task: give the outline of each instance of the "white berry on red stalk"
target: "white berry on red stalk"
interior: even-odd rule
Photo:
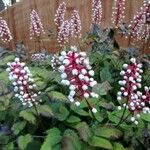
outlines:
[[[130,64],[124,64],[123,66],[123,70],[120,74],[122,75],[124,80],[119,81],[119,84],[122,86],[117,94],[117,100],[119,101],[123,99],[126,99],[126,102],[123,102],[122,106],[127,109],[132,113],[131,122],[134,122],[137,126],[138,124],[137,118],[138,120],[140,116],[140,113],[150,113],[150,109],[148,105],[147,105],[150,101],[150,91],[149,87],[145,87],[145,89],[144,93],[140,92],[138,89],[142,87],[141,83],[142,79],[142,78],[141,74],[143,73],[142,66],[142,64],[138,63],[136,59],[135,58],[131,58],[130,60]],[[121,105],[117,108],[121,109]]]
[[[8,68],[6,69],[9,73],[9,79],[14,81],[12,83],[14,87],[15,97],[19,98],[23,105],[26,105],[30,107],[34,105],[32,104],[37,104],[42,100],[39,100],[38,95],[36,93],[35,88],[33,91],[34,83],[34,79],[32,79],[32,75],[29,70],[25,65],[21,65],[25,63],[21,63],[19,58],[15,58],[15,62],[9,63],[8,64]]]
[[[94,80],[93,75],[94,77],[94,71],[93,71],[88,58],[85,52],[78,52],[76,47],[71,47],[71,50],[67,52],[60,53],[60,56],[54,57],[52,60],[52,66],[56,66],[58,67],[58,69],[55,67],[55,70],[57,70],[60,72],[62,81],[60,82],[63,84],[69,86],[69,90],[70,90],[68,97],[69,101],[72,102],[73,102],[78,106],[80,105],[80,101],[87,99],[91,98],[89,97],[98,98],[98,94],[92,92],[92,87],[93,87],[98,83]],[[63,54],[63,60],[59,59]],[[55,63],[57,62],[56,59],[59,60],[59,63]],[[92,107],[91,105],[91,108],[94,108]],[[94,112],[96,112],[94,109]]]

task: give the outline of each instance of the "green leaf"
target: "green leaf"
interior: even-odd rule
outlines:
[[[31,72],[34,77],[39,77],[40,78],[47,79],[49,76],[49,71],[48,71],[45,69],[44,69],[37,67],[30,67]]]
[[[102,96],[105,95],[107,95],[108,91],[110,91],[112,88],[108,81],[106,81],[100,84],[97,84],[93,89],[94,92]]]
[[[31,135],[29,134],[28,134],[24,136],[20,136],[18,139],[18,145],[21,150],[25,150],[29,143],[32,142],[33,139]]]
[[[11,99],[13,94],[11,93],[9,93],[9,94],[1,96],[0,97],[0,111],[3,111],[8,109],[10,104],[10,99]]]
[[[72,130],[69,129],[65,131],[63,136],[62,143],[62,150],[81,150],[81,145],[80,140],[77,134]]]
[[[26,124],[26,122],[24,121],[20,122],[18,122],[13,125],[12,128],[11,128],[14,134],[17,135],[25,128]]]
[[[73,116],[69,116],[66,121],[69,123],[76,123],[81,121],[82,120],[78,117],[71,115]]]
[[[41,143],[37,141],[33,141],[29,143],[26,149],[27,150],[40,150],[41,144]]]
[[[85,111],[81,108],[79,107],[81,106],[77,107],[76,105],[72,104],[71,107],[72,110],[76,113],[81,116],[89,116],[89,113]]]
[[[141,117],[144,121],[150,122],[150,114],[142,114]]]
[[[38,113],[39,113],[44,116],[48,117],[52,117],[54,115],[52,111],[50,106],[48,105],[38,105],[37,107]]]
[[[63,94],[59,92],[53,91],[52,91],[48,93],[51,98],[55,100],[60,100],[67,101],[67,97]]]
[[[57,128],[53,128],[47,131],[48,135],[47,135],[41,148],[41,150],[53,150],[54,147],[59,143],[60,143],[60,142],[62,138],[60,130]]]
[[[9,143],[5,146],[4,146],[2,150],[14,150],[14,143],[12,142],[10,143]]]
[[[105,67],[101,70],[100,75],[102,81],[107,81],[111,82],[112,80],[112,75],[110,71],[109,67]]]
[[[100,104],[98,105],[108,110],[114,110],[115,108],[115,104],[114,106],[113,102],[107,102],[106,100],[102,100],[98,103]]]
[[[13,55],[8,54],[7,56],[1,58],[0,61],[0,65],[3,66],[4,66],[9,62],[14,60],[15,56]]]
[[[102,148],[110,150],[113,150],[112,144],[107,140],[103,138],[95,136],[93,136],[89,142],[90,145],[96,147]]]
[[[96,136],[100,136],[106,138],[114,140],[121,138],[123,135],[123,133],[119,130],[115,128],[107,127],[100,127],[96,129],[95,130],[94,132]]]
[[[95,119],[99,122],[102,122],[103,121],[105,116],[101,113],[99,108],[95,108],[97,109],[97,113],[94,114]],[[90,113],[93,118],[91,111],[89,110]],[[94,106],[94,105],[93,104],[93,106]],[[96,106],[96,105],[95,104],[95,106]]]
[[[58,115],[56,115],[60,121],[62,121],[66,120],[66,118],[68,117],[69,113],[69,112],[62,104],[59,108],[59,113],[56,114]]]
[[[83,122],[79,123],[76,127],[76,128],[79,134],[81,139],[86,142],[88,141],[92,134],[89,127],[86,122]]]
[[[53,150],[61,150],[61,144],[57,144],[54,148],[53,146]]]
[[[116,142],[114,143],[113,144],[113,150],[126,150],[123,146],[122,144]]]
[[[110,112],[112,113],[108,112],[108,117],[110,121],[116,123],[117,124],[120,120],[124,110],[116,110],[112,112]],[[129,116],[129,112],[130,113],[127,109],[124,116],[125,118],[128,114]]]
[[[36,124],[36,118],[33,114],[32,112],[29,112],[25,110],[23,111],[21,111],[19,115],[19,117],[22,117],[29,122],[33,124]]]

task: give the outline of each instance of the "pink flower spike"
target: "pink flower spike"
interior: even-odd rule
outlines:
[[[102,4],[101,0],[93,0],[92,7],[93,14],[92,15],[92,23],[95,25],[100,25],[101,24],[102,16]]]
[[[143,7],[141,7],[140,11],[135,15],[133,21],[132,20],[130,26],[129,24],[130,32],[131,37],[132,37],[137,40],[142,40],[143,38],[146,42],[149,39],[150,35],[149,18],[150,20],[150,0],[149,2],[145,1],[144,2]]]
[[[38,14],[37,11],[33,10],[32,11],[30,14],[30,38],[32,39],[34,37],[39,37],[42,35],[40,34],[45,34],[42,22],[41,23],[41,19],[40,19]]]
[[[66,3],[64,2],[61,4],[60,4],[56,12],[54,21],[58,31],[59,31],[59,30],[61,26],[64,21],[64,18],[66,10]]]
[[[80,13],[76,10],[74,10],[71,16],[70,25],[71,35],[76,38],[78,37],[79,39],[81,36],[81,31],[82,27],[81,26],[81,22],[79,14]]]
[[[67,20],[63,22],[58,33],[58,35],[57,40],[60,45],[63,46],[68,42],[70,33],[70,22]]]
[[[115,0],[114,3],[112,15],[112,21],[113,25],[117,28],[120,27],[121,23],[122,23],[125,16],[124,17],[125,9],[125,0]]]
[[[2,40],[4,43],[9,42],[12,40],[12,36],[9,28],[5,20],[3,20],[0,16],[0,36]]]
[[[35,90],[36,84],[34,82],[34,78],[33,80],[32,75],[30,71],[26,65],[25,67],[25,63],[22,62],[21,63],[19,58],[15,58],[15,61],[11,63],[8,63],[8,68],[5,70],[9,72],[9,78],[12,83],[14,87],[15,97],[19,99],[22,103],[22,105],[27,105],[28,107],[32,107],[33,105],[37,105],[40,101],[38,96],[40,93],[41,92],[36,93]]]

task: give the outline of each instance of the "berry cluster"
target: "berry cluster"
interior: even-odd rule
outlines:
[[[60,4],[56,12],[54,21],[58,31],[59,31],[59,30],[61,26],[64,21],[64,18],[66,10],[66,3],[64,2],[61,4]]]
[[[125,0],[115,0],[114,3],[112,15],[112,22],[116,28],[120,27],[121,23],[122,23],[125,16],[124,17],[125,4]]]
[[[79,37],[80,39],[81,35],[81,22],[79,14],[80,13],[76,10],[74,10],[71,16],[70,25],[71,32],[72,36],[76,37],[74,38]]]
[[[41,20],[39,17],[38,13],[34,10],[32,10],[32,12],[30,14],[30,36],[31,40],[33,37],[37,37],[41,36],[42,33],[45,34]]]
[[[128,64],[124,64],[123,66],[123,70],[120,73],[121,76],[123,76],[123,80],[121,81],[119,81],[119,83],[121,86],[120,90],[117,95],[119,96],[117,97],[118,101],[122,100],[123,102],[123,107],[124,107],[129,110],[132,114],[131,121],[135,123],[135,124],[139,124],[138,123],[137,119],[140,117],[140,113],[143,112],[143,113],[148,112],[150,112],[150,110],[147,106],[147,105],[150,101],[150,95],[149,88],[145,87],[145,93],[144,95],[137,89],[141,88],[141,84],[142,78],[141,74],[143,73],[142,66],[142,64],[138,63],[137,62],[135,58],[131,58],[131,62],[128,66]],[[118,109],[121,109],[121,106],[119,106]],[[126,99],[123,99],[124,98]]]
[[[35,90],[36,84],[34,83],[34,79],[32,78],[32,74],[31,74],[29,69],[24,65],[26,64],[22,62],[21,63],[19,58],[16,58],[14,62],[6,64],[8,65],[8,68],[6,69],[9,73],[9,78],[13,83],[15,95],[15,97],[19,98],[23,105],[28,105],[26,106],[32,107],[32,106],[37,104],[41,101],[38,96],[40,93],[41,92],[36,93]]]
[[[150,19],[149,21],[150,17],[150,1],[146,2],[148,1],[144,1],[143,7],[141,7],[139,12],[138,12],[136,16],[135,14],[133,21],[132,20],[130,26],[129,24],[131,38],[132,37],[136,39],[139,40],[145,39],[147,41],[150,35],[150,29],[149,25]]]
[[[3,42],[10,42],[12,40],[12,36],[7,24],[5,20],[3,20],[0,16],[0,36]]]
[[[101,0],[93,0],[92,7],[93,14],[92,15],[92,23],[95,25],[100,25],[102,18],[102,4]]]
[[[68,98],[70,101],[71,102],[75,102],[76,105],[79,106],[81,101],[83,100],[83,98],[87,99],[91,97],[99,98],[98,97],[98,95],[96,93],[92,92],[92,88],[98,83],[94,80],[93,75],[94,77],[94,72],[91,67],[89,62],[89,58],[87,57],[85,52],[77,52],[77,48],[75,47],[71,47],[71,50],[67,52],[63,51],[61,53],[59,57],[59,61],[58,70],[61,74],[61,79],[62,79],[61,83],[65,85],[69,86],[70,92],[68,96]],[[96,114],[97,110],[91,106],[90,107],[91,111]],[[55,65],[56,67],[56,60],[55,63],[53,66]],[[54,58],[52,62],[53,64],[54,62]]]
[[[46,55],[43,53],[35,53],[37,54],[32,54],[31,57],[31,61],[36,62],[42,62],[46,60]]]

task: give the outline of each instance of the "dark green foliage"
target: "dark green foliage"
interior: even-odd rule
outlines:
[[[142,115],[138,127],[131,123],[129,119],[125,120],[120,126],[116,126],[120,120],[122,113],[122,111],[117,110],[118,103],[116,99],[116,95],[118,88],[119,73],[122,67],[122,64],[128,61],[129,56],[122,56],[121,52],[115,51],[105,54],[98,52],[92,53],[88,53],[95,73],[95,78],[98,82],[98,85],[92,89],[100,95],[99,99],[90,99],[91,104],[97,108],[98,112],[93,116],[89,110],[85,101],[78,107],[73,104],[68,103],[67,99],[68,89],[60,84],[60,77],[58,73],[52,71],[50,64],[46,64],[46,66],[34,66],[31,64],[28,65],[38,86],[38,88],[42,93],[41,97],[43,101],[42,104],[36,107],[37,111],[33,108],[26,108],[22,106],[19,100],[15,99],[12,93],[13,89],[10,85],[7,75],[5,71],[7,62],[13,60],[14,56],[12,55],[5,55],[0,63],[0,137],[0,149],[5,150],[62,150],[101,150],[105,149],[112,150],[128,150],[132,149],[145,150],[150,146],[150,115]],[[144,80],[143,84],[150,84],[150,70],[146,68],[144,75]],[[125,116],[126,116],[130,113],[126,111]]]

